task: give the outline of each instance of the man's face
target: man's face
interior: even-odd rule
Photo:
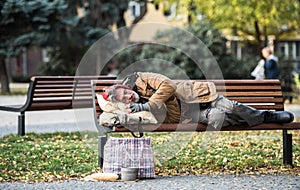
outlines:
[[[135,91],[128,89],[122,88],[118,88],[117,90],[116,88],[117,99],[118,101],[128,104],[132,102],[137,102],[139,101],[139,97],[137,93]]]

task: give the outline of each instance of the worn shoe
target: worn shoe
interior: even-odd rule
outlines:
[[[292,113],[285,111],[281,111],[275,112],[267,111],[263,113],[265,114],[264,117],[264,123],[289,123],[293,121],[294,119],[294,115]]]

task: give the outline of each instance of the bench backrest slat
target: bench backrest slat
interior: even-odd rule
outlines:
[[[92,107],[92,100],[91,85],[90,87],[91,80],[114,80],[116,77],[106,76],[63,76],[59,77],[55,76],[39,76],[35,77],[32,77],[31,82],[31,90],[28,95],[26,110],[32,111],[37,110],[65,109],[78,108],[83,108]]]

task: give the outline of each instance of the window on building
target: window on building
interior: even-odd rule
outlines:
[[[298,41],[299,42],[295,42],[295,54],[296,58],[300,58],[300,42]]]
[[[279,56],[284,56],[285,54],[285,50],[286,52],[284,43],[280,43],[278,46],[280,47],[278,47],[279,51]]]
[[[50,61],[50,58],[48,54],[49,49],[47,48],[43,48],[42,51],[42,59],[44,63],[46,63]]]
[[[140,16],[141,12],[141,7],[139,3],[134,1],[130,1],[129,4],[130,16],[131,20],[133,20],[138,17]]]

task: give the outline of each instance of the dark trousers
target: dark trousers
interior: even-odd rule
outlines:
[[[251,126],[263,123],[264,119],[264,111],[259,110],[235,101],[230,100],[223,96],[219,96],[218,98],[206,106],[204,105],[194,104],[190,106],[189,113],[192,117],[193,122],[197,122],[201,123],[208,124],[208,127],[212,127],[215,129],[219,129],[222,127],[233,125],[247,124]]]

